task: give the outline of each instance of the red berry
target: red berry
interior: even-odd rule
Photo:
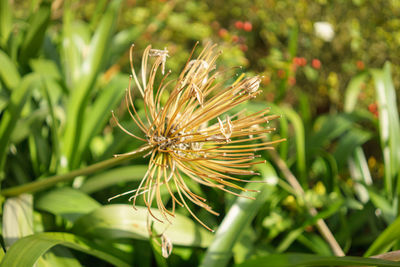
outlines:
[[[228,34],[228,32],[225,28],[221,28],[218,32],[218,34],[221,38],[225,38]]]
[[[357,60],[356,65],[359,70],[364,70],[365,66],[363,62],[362,61],[358,61]]]
[[[296,78],[294,77],[289,77],[288,80],[288,82],[290,86],[294,86],[296,83]]]
[[[285,78],[286,74],[285,70],[279,69],[281,70],[278,70],[277,74],[280,79],[281,77],[281,79]]]
[[[250,22],[246,21],[245,23],[244,21],[243,28],[244,30],[248,32],[250,32],[252,29],[252,24]]]
[[[300,62],[300,66],[305,66],[307,64],[307,60],[303,57],[301,57],[299,58]]]
[[[246,44],[242,44],[241,43],[240,48],[243,52],[246,52],[248,50],[248,46]]]
[[[233,35],[232,37],[232,41],[236,43],[237,42],[239,41],[239,37],[237,35]]]
[[[311,64],[313,68],[318,69],[320,69],[321,65],[321,64],[320,60],[316,59],[313,59]]]
[[[235,24],[234,24],[237,29],[243,29],[244,25],[245,24],[241,21],[236,21]]]
[[[372,103],[368,105],[368,110],[372,113],[376,113],[378,109],[377,110],[377,105],[376,103]]]
[[[292,61],[294,65],[299,66],[301,65],[301,59],[298,57],[294,57]]]

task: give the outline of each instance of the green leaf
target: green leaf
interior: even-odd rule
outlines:
[[[19,59],[23,64],[28,64],[29,59],[37,55],[42,46],[44,39],[45,33],[50,21],[50,14],[51,16],[50,6],[44,3],[34,14],[29,21],[29,25],[28,30],[22,43],[21,48]]]
[[[91,242],[81,237],[67,233],[39,233],[21,239],[14,244],[7,252],[0,265],[0,267],[34,266],[35,262],[47,251],[51,248],[57,245],[61,245],[84,252],[85,253],[95,256],[116,266],[131,266],[123,260],[124,256],[117,254],[120,254],[109,246],[106,246]]]
[[[71,94],[68,105],[68,120],[67,120],[63,143],[64,144],[63,151],[68,160],[68,165],[70,169],[77,168],[80,162],[73,158],[80,142],[81,142],[82,128],[85,123],[84,116],[87,104],[95,82],[107,56],[108,49],[118,13],[121,0],[111,2],[107,11],[104,15],[97,30],[94,35],[90,44],[90,48],[87,57],[83,63],[81,70],[82,74]]]
[[[356,147],[360,146],[370,139],[372,135],[372,134],[366,131],[360,129],[354,128],[350,130],[340,138],[339,142],[336,149],[334,153],[334,156],[340,169],[345,164],[347,160],[352,154],[355,151]]]
[[[80,188],[80,190],[89,194],[119,183],[133,181],[138,181],[143,178],[145,173],[148,169],[148,165],[138,165],[136,166],[129,166],[119,167],[108,171],[102,172],[96,175],[89,177]]]
[[[307,173],[306,172],[306,162],[305,141],[305,137],[304,126],[302,120],[298,114],[292,109],[288,108],[282,108],[282,111],[283,109],[285,115],[292,124],[294,128],[295,137],[296,143],[296,151],[297,159],[296,163],[297,165],[297,169],[299,173],[299,179],[302,185],[306,184]]]
[[[43,81],[44,84],[43,89],[43,93],[47,102],[48,107],[51,119],[51,128],[52,152],[51,154],[52,156],[49,168],[50,173],[51,172],[56,172],[57,170],[58,164],[60,160],[60,148],[59,141],[58,122],[55,113],[54,105],[51,98],[50,93],[50,91],[55,91],[54,87],[55,88],[58,84],[51,78],[48,78]],[[52,88],[52,90],[49,89]]]
[[[7,43],[10,34],[12,30],[12,16],[13,12],[10,6],[10,0],[0,0],[0,45],[4,47]]]
[[[95,200],[81,191],[66,187],[62,188],[56,189],[49,192],[42,196],[37,200],[35,202],[35,208],[46,211],[56,215],[59,215],[65,219],[69,221],[74,222],[81,216],[90,212],[100,207],[100,204]]]
[[[301,267],[308,266],[352,266],[359,265],[388,267],[391,266],[399,266],[399,263],[395,262],[377,259],[370,258],[354,257],[348,256],[342,257],[326,256],[303,254],[291,253],[289,254],[280,254],[270,255],[247,261],[239,265],[235,265],[238,267],[246,267],[267,266],[264,264],[268,263],[268,266],[281,267],[293,267],[297,266]]]
[[[393,190],[392,187],[393,179],[398,174],[400,166],[400,137],[399,133],[400,131],[399,118],[396,99],[396,94],[391,76],[391,68],[390,63],[386,63],[382,70],[375,69],[371,71],[375,84],[379,110],[379,128],[381,145],[383,153],[385,173],[385,186],[386,192],[391,199],[392,197]]]
[[[24,77],[21,81],[17,88],[13,91],[8,106],[1,119],[0,126],[0,171],[2,173],[6,157],[10,136],[20,116],[21,111],[32,90],[32,86],[39,80],[38,76],[34,74],[29,74]],[[3,177],[0,174],[0,181]]]
[[[7,199],[4,206],[3,219],[2,221],[3,225],[2,233],[6,247],[7,248],[13,244],[19,239],[25,236],[33,234],[33,209],[32,204],[33,200],[32,195],[24,194],[17,197]]]
[[[33,111],[28,115],[18,120],[14,128],[10,137],[10,142],[17,144],[29,137],[32,133],[32,129],[38,126],[39,125],[41,126],[45,120],[47,115],[48,115],[49,110],[46,108],[40,108]]]
[[[380,209],[382,213],[383,217],[387,223],[391,223],[395,220],[396,216],[396,210],[395,208],[385,196],[382,196],[385,194],[381,194],[374,192],[373,188],[369,188],[368,190],[369,196],[371,200],[375,207]]]
[[[87,215],[83,216],[75,222],[71,232],[90,238],[112,239],[117,238],[130,238],[143,240],[148,239],[147,221],[148,211],[146,207],[136,206],[137,210],[134,210],[131,205],[126,205],[118,204],[104,206]],[[208,246],[212,238],[212,234],[188,218],[176,213],[176,217],[171,219],[172,225],[155,222],[153,226],[157,233],[164,233],[171,241],[175,245],[202,247]],[[162,218],[156,209],[151,211],[160,218]]]
[[[400,238],[400,217],[398,217],[394,222],[389,225],[375,240],[364,255],[364,256],[368,257],[374,255],[383,253],[388,251],[394,244],[394,242],[398,241]]]
[[[358,100],[359,92],[360,94],[362,84],[364,83],[368,76],[368,73],[364,72],[357,75],[353,78],[352,78],[347,87],[346,90],[344,101],[344,111],[348,113],[352,112],[354,110]]]
[[[55,61],[44,59],[40,58],[42,59],[33,59],[30,61],[30,65],[34,72],[42,74],[46,79],[51,78],[55,80],[60,80],[61,78],[61,74]]]
[[[68,248],[60,246],[56,246],[51,249],[51,250],[47,252],[41,257],[37,260],[35,267],[47,267],[52,266],[73,267],[78,267],[82,266],[78,260],[71,252]]]
[[[351,119],[348,115],[344,114],[339,115],[321,116],[316,120],[315,125],[317,129],[316,133],[311,137],[308,143],[307,148],[308,151],[313,152],[320,149],[327,144],[329,144],[332,139],[336,138],[342,134],[349,129],[353,128],[353,123]]]
[[[354,151],[354,155],[348,159],[349,170],[352,178],[355,182],[354,189],[357,195],[361,202],[367,203],[369,199],[369,195],[368,191],[364,185],[372,185],[372,179],[371,174],[369,170],[368,164],[362,147],[357,147]]]
[[[83,155],[86,151],[88,147],[94,136],[100,133],[109,120],[111,116],[111,110],[117,106],[121,101],[122,96],[125,92],[124,88],[127,86],[128,78],[124,75],[118,75],[106,86],[102,90],[99,95],[94,101],[92,105],[88,107],[86,114],[84,119],[85,123],[83,126],[81,139],[79,143],[79,147],[74,155],[74,160],[79,162]]]
[[[7,88],[11,90],[15,88],[20,82],[21,78],[16,66],[15,65],[12,61],[7,54],[0,50],[0,63],[1,61],[0,68],[0,78],[1,80]],[[1,1],[8,1],[6,0],[0,0]]]
[[[258,193],[253,193],[251,196],[255,197],[255,200],[239,197],[232,206],[220,225],[211,244],[208,248],[206,253],[200,266],[220,266],[218,267],[224,266],[228,263],[232,255],[232,248],[238,240],[242,231],[241,230],[251,223],[252,220],[258,211],[275,189],[275,185],[278,180],[278,178],[272,166],[268,164],[259,166],[263,179],[267,184],[251,183],[246,187],[261,191]],[[248,196],[251,194],[247,193],[245,194]]]

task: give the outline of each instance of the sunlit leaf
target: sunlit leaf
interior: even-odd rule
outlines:
[[[83,215],[88,213],[100,207],[100,204],[89,196],[82,192],[81,191],[66,187],[62,188],[56,189],[49,192],[39,198],[35,202],[35,208],[46,211],[56,215],[59,215],[69,221],[73,222],[77,219]]]
[[[7,252],[0,265],[2,267],[33,266],[38,259],[47,251],[51,248],[57,245],[61,245],[84,252],[85,253],[95,256],[108,262],[116,266],[131,266],[123,260],[125,257],[109,246],[106,247],[89,241],[81,237],[67,233],[39,233],[21,239],[14,244]]]
[[[108,205],[97,209],[91,213],[82,217],[76,221],[72,229],[73,233],[92,238],[112,239],[119,238],[148,239],[148,234],[147,221],[148,211],[146,207],[136,206],[137,210],[135,210],[129,205],[116,204],[118,205]],[[154,227],[155,231],[160,234],[164,232],[174,245],[191,246],[205,247],[209,245],[213,235],[201,226],[190,219],[177,213],[176,218],[172,219],[172,225],[155,222]],[[162,219],[157,210],[153,210],[154,214]]]
[[[32,195],[24,194],[22,196],[7,199],[4,206],[3,219],[2,221],[3,225],[2,233],[6,247],[7,248],[13,244],[19,239],[25,236],[33,234],[33,209],[32,204],[33,200]]]
[[[97,174],[88,178],[80,188],[80,190],[89,194],[100,190],[119,183],[133,181],[137,181],[141,180],[144,176],[145,172],[147,171],[148,167],[147,165],[136,165],[134,166],[128,166],[120,167],[107,171]]]

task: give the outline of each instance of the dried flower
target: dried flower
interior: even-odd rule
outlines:
[[[144,142],[143,146],[132,152],[115,156],[129,155],[148,150],[149,166],[137,189],[129,191],[111,198],[129,194],[134,207],[137,197],[141,196],[152,218],[160,222],[169,221],[174,215],[176,205],[185,206],[192,216],[208,230],[213,231],[200,220],[189,207],[187,200],[205,209],[212,214],[219,215],[206,203],[206,199],[192,192],[185,180],[189,179],[210,187],[217,188],[235,195],[240,195],[232,190],[252,191],[233,182],[249,182],[236,176],[257,175],[253,170],[249,170],[253,165],[266,162],[262,160],[256,161],[254,152],[273,148],[269,145],[283,141],[262,141],[267,133],[273,132],[273,128],[265,128],[261,126],[278,117],[277,115],[267,116],[269,108],[249,115],[243,110],[231,116],[225,114],[236,106],[257,96],[261,79],[257,77],[239,79],[230,86],[224,86],[224,81],[217,81],[218,72],[214,71],[217,58],[219,54],[215,52],[215,45],[207,45],[196,60],[189,59],[177,80],[166,81],[170,71],[163,77],[159,85],[155,85],[155,77],[160,66],[164,68],[168,50],[155,50],[148,46],[143,53],[141,75],[136,75],[132,57],[133,45],[130,52],[132,75],[130,81],[134,81],[137,88],[144,100],[145,117],[139,116],[133,101],[133,90],[130,83],[126,92],[125,103],[132,119],[142,132],[141,136],[135,135],[124,128],[113,115],[118,126],[129,135]],[[161,196],[160,189],[163,185],[169,191],[171,208],[167,208]],[[148,56],[157,56],[148,73]],[[150,208],[156,205],[161,215],[155,217]],[[162,97],[169,90],[169,96],[162,104]],[[164,240],[167,255],[170,248],[169,243]]]

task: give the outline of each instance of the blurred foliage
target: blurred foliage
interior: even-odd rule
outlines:
[[[246,1],[163,1],[159,0],[93,1],[16,1],[0,0],[0,172],[2,194],[1,266],[30,266],[37,261],[38,266],[114,265],[119,266],[166,266],[254,264],[271,260],[292,266],[311,263],[324,265],[375,265],[376,261],[365,258],[334,258],[330,245],[318,232],[317,219],[324,219],[346,255],[369,256],[399,249],[400,145],[397,91],[400,86],[400,2],[395,0],[283,1],[266,0]],[[194,184],[196,192],[206,197],[221,217],[215,217],[193,207],[199,217],[215,229],[226,224],[228,231],[214,236],[190,220],[187,210],[179,209],[176,224],[167,231],[175,246],[170,259],[161,259],[159,248],[144,234],[145,215],[128,208],[126,198],[117,199],[116,205],[105,205],[109,197],[137,186],[146,168],[146,159],[138,158],[104,171],[81,175],[72,180],[29,190],[31,182],[49,181],[48,176],[62,177],[77,169],[112,158],[113,154],[133,151],[139,144],[117,129],[110,118],[113,109],[128,128],[133,126],[121,103],[129,78],[129,47],[135,43],[134,59],[138,59],[149,42],[155,48],[170,50],[167,65],[173,79],[185,64],[196,41],[218,43],[223,52],[217,66],[231,73],[262,76],[263,94],[251,103],[245,103],[243,108],[255,112],[270,105],[273,114],[282,114],[276,134],[289,140],[277,146],[277,155],[260,153],[270,163],[260,168],[261,178],[268,183],[257,188],[263,192],[253,201],[246,201]],[[301,194],[287,179],[288,172],[296,177],[305,193]],[[27,194],[6,194],[8,190],[27,184]],[[309,215],[309,207],[317,208],[318,216]],[[396,266],[392,263],[380,261],[381,266]],[[289,252],[318,254],[317,255],[285,254]],[[394,252],[391,259],[400,260],[399,254]],[[138,99],[135,103],[140,109],[143,103]],[[231,207],[241,212],[229,212]]]

